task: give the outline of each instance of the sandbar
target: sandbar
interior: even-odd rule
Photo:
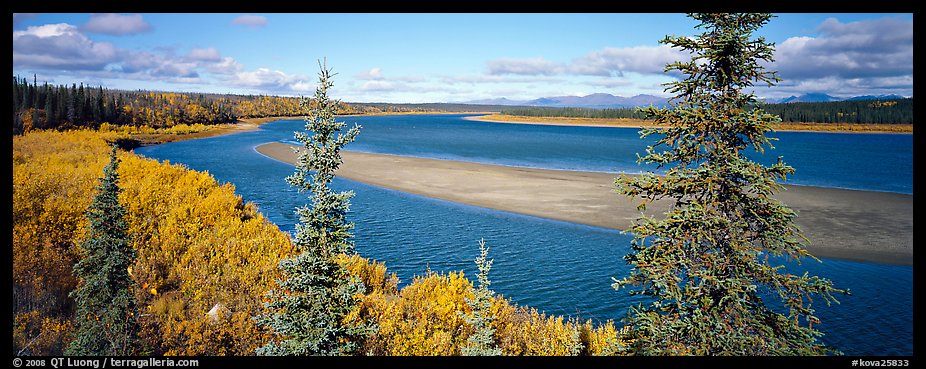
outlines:
[[[620,230],[629,229],[632,221],[641,215],[636,206],[640,201],[616,193],[613,183],[618,174],[608,173],[537,169],[391,155],[341,151],[344,162],[336,173],[340,177],[394,190],[481,207],[582,224]],[[796,224],[810,241],[807,250],[816,257],[904,265],[913,265],[913,195],[792,185],[785,185],[785,189],[774,197],[798,212]],[[255,147],[258,152],[272,158],[292,164],[296,158],[294,146],[281,143],[268,143]],[[646,214],[658,217],[668,209],[668,203],[648,204]]]

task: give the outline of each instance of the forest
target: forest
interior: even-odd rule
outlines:
[[[236,123],[238,119],[301,115],[302,111],[300,105],[301,99],[297,97],[144,91],[128,91],[86,86],[82,84],[60,85],[39,84],[34,76],[30,84],[29,79],[12,76],[12,111],[13,133],[17,134],[34,129],[55,129],[64,130],[84,127],[97,128],[105,122],[109,125],[160,128],[168,128],[179,125]],[[451,111],[498,110],[498,106],[435,103],[430,104],[343,103],[338,104],[338,114],[344,115],[392,112],[442,112]]]
[[[768,113],[781,116],[782,122],[793,123],[839,123],[862,124],[913,124],[913,98],[891,100],[852,100],[832,102],[808,102],[773,104],[756,104]],[[642,119],[646,116],[639,109],[633,108],[602,109],[580,108],[517,107],[516,107],[501,110],[501,114],[520,116],[553,117],[598,118],[619,118]]]

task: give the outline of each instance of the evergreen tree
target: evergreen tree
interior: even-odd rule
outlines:
[[[75,326],[75,338],[66,349],[67,355],[131,355],[135,353],[134,349],[138,332],[136,302],[132,289],[134,283],[129,274],[129,269],[136,259],[136,251],[131,247],[127,231],[127,224],[124,219],[125,211],[118,201],[119,192],[117,167],[119,162],[115,144],[111,150],[110,162],[104,169],[97,195],[87,211],[87,217],[90,222],[87,238],[81,248],[81,258],[74,266],[73,271],[79,282],[78,286],[70,295],[76,301]]]
[[[307,113],[305,129],[313,134],[296,131],[295,138],[304,144],[297,161],[295,173],[287,178],[288,183],[299,188],[300,192],[311,191],[312,207],[305,206],[295,209],[299,219],[293,241],[300,254],[279,263],[285,279],[278,281],[279,288],[269,293],[270,302],[264,304],[271,312],[256,318],[259,324],[271,329],[280,339],[256,350],[259,355],[347,355],[355,353],[359,347],[359,341],[370,331],[369,327],[346,324],[343,319],[359,302],[358,295],[366,292],[363,283],[335,261],[338,255],[355,253],[350,231],[354,226],[346,218],[352,192],[334,193],[328,186],[342,161],[339,152],[344,145],[354,140],[360,129],[357,125],[343,133],[339,133],[346,123],[334,121],[337,102],[329,99],[328,92],[332,85],[331,71],[319,63],[321,69],[314,102],[303,99],[302,107]]]
[[[463,356],[496,356],[501,355],[501,351],[495,342],[494,337],[495,330],[491,325],[495,318],[490,309],[492,304],[494,292],[489,289],[490,283],[488,276],[493,260],[487,260],[488,249],[484,240],[480,240],[480,254],[475,260],[479,273],[477,274],[479,285],[475,292],[475,298],[465,300],[472,310],[471,314],[467,314],[463,316],[466,323],[474,327],[475,331],[468,339],[461,351]]]
[[[72,84],[69,94],[67,95],[66,118],[69,123],[76,125],[77,113],[77,91],[76,84]]]
[[[780,260],[810,257],[793,222],[796,213],[770,196],[782,188],[777,182],[795,171],[780,160],[769,168],[744,158],[743,151],[751,148],[761,152],[771,144],[767,135],[781,119],[755,107],[755,95],[742,91],[762,82],[772,86],[778,79],[773,72],[765,72],[759,61],[772,61],[773,45],[762,38],[751,40],[752,34],[771,19],[769,14],[690,14],[706,31],[695,38],[668,36],[662,42],[692,53],[692,61],[668,64],[666,70],[677,70],[687,77],[668,84],[667,92],[675,93],[673,107],[642,109],[658,128],[641,130],[641,136],[658,135],[659,139],[639,161],[665,166],[673,165],[662,178],[651,173],[637,177],[623,175],[615,181],[620,193],[645,199],[640,207],[645,209],[646,202],[666,198],[675,202],[662,221],[642,215],[629,231],[635,234],[631,253],[624,258],[634,268],[629,276],[613,284],[615,288],[627,286],[635,289],[630,293],[650,296],[653,302],[632,308],[628,317],[627,350],[639,354],[751,355],[818,355],[832,351],[817,340],[823,334],[813,328],[820,323],[811,305],[814,294],[829,305],[835,293],[846,292],[833,287],[831,281],[814,276],[797,276],[781,272]],[[774,308],[766,305],[762,297],[777,297],[783,303]]]
[[[49,93],[45,100],[45,104],[44,109],[46,116],[46,120],[45,124],[43,128],[52,127],[57,123],[57,118],[55,114],[54,93],[49,89],[45,89],[49,91]]]

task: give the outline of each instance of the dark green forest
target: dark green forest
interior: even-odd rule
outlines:
[[[66,129],[86,127],[96,128],[103,123],[161,128],[182,124],[210,124],[233,123],[240,119],[279,116],[294,116],[302,114],[299,97],[288,97],[257,95],[246,95],[119,90],[85,86],[81,84],[61,85],[39,84],[34,77],[32,81],[14,75],[12,80],[13,110],[13,134],[34,129]],[[498,111],[502,106],[435,103],[415,104],[367,103],[341,103],[337,104],[340,115],[392,112],[449,112]]]
[[[913,124],[913,98],[890,100],[853,100],[833,102],[810,102],[775,104],[760,104],[762,108],[770,114],[781,116],[783,122],[833,123],[886,124]],[[553,117],[602,118],[622,118],[641,119],[645,116],[636,108],[619,108],[607,109],[573,108],[525,107],[502,109],[501,114],[521,116]]]

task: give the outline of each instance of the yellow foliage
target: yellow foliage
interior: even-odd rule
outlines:
[[[413,283],[402,289],[397,295],[375,291],[364,296],[360,305],[360,317],[375,321],[379,330],[364,343],[363,352],[376,355],[460,355],[460,346],[466,339],[464,323],[459,313],[468,308],[464,298],[473,298],[472,285],[461,272],[444,275],[431,275],[423,277],[416,277]]]
[[[621,341],[620,337],[623,329],[619,330],[614,326],[613,321],[608,321],[604,324],[595,327],[590,319],[579,327],[580,335],[580,340],[584,346],[583,355],[614,355],[619,347],[626,346],[625,342]]]
[[[534,308],[512,306],[500,298],[496,298],[491,309],[497,318],[493,325],[496,329],[496,336],[499,340],[499,347],[505,355],[546,356],[556,356],[577,355],[580,349],[579,334],[576,325],[570,322],[565,321],[563,317],[549,316],[540,313]]]
[[[218,355],[223,354],[249,355],[268,338],[249,317],[257,314],[261,308],[260,296],[273,287],[279,261],[294,252],[289,237],[236,195],[232,184],[219,185],[209,174],[192,171],[180,165],[168,165],[122,152],[119,170],[122,193],[119,200],[127,210],[126,219],[138,257],[132,273],[139,286],[149,284],[151,289],[138,288],[136,295],[143,310],[141,335],[157,353]],[[84,213],[92,198],[108,154],[107,140],[123,137],[128,132],[107,127],[107,131],[34,132],[14,138],[14,314],[37,310],[42,317],[69,316],[73,313],[67,294],[76,286],[71,271],[86,224]],[[219,324],[206,325],[203,316],[211,307],[221,302],[231,310],[231,318]],[[203,346],[202,339],[221,339]]]
[[[270,339],[269,333],[259,328],[251,318],[261,313],[265,292],[275,287],[279,261],[295,252],[288,236],[267,220],[251,205],[235,194],[233,184],[218,184],[210,174],[139,157],[131,153],[121,153],[119,171],[122,202],[137,258],[130,273],[135,280],[143,344],[158,355],[254,355],[254,350]],[[33,354],[60,355],[69,338],[73,307],[67,295],[77,285],[71,273],[79,243],[87,227],[84,213],[93,196],[102,169],[108,161],[108,141],[153,129],[103,125],[100,131],[34,131],[13,138],[13,198],[14,352],[24,348]],[[473,330],[461,317],[471,311],[465,299],[474,297],[472,284],[461,272],[418,277],[399,291],[398,278],[381,263],[355,256],[341,256],[338,261],[363,282],[367,290],[358,308],[346,320],[370,319],[379,329],[362,344],[364,353],[379,355],[457,355]],[[539,313],[536,309],[516,306],[499,296],[493,301],[495,339],[505,355],[532,355],[609,354],[619,334],[611,321],[597,327]],[[206,313],[220,302],[227,310],[226,319],[213,320]]]
[[[347,269],[350,274],[358,277],[363,283],[368,293],[376,292],[394,294],[398,291],[398,278],[394,273],[388,274],[384,263],[373,261],[372,262],[356,254],[349,256],[342,254],[337,257],[337,262]]]
[[[14,355],[45,356],[60,354],[63,350],[72,328],[70,319],[44,316],[38,311],[22,312],[15,314],[13,326],[13,339]]]

